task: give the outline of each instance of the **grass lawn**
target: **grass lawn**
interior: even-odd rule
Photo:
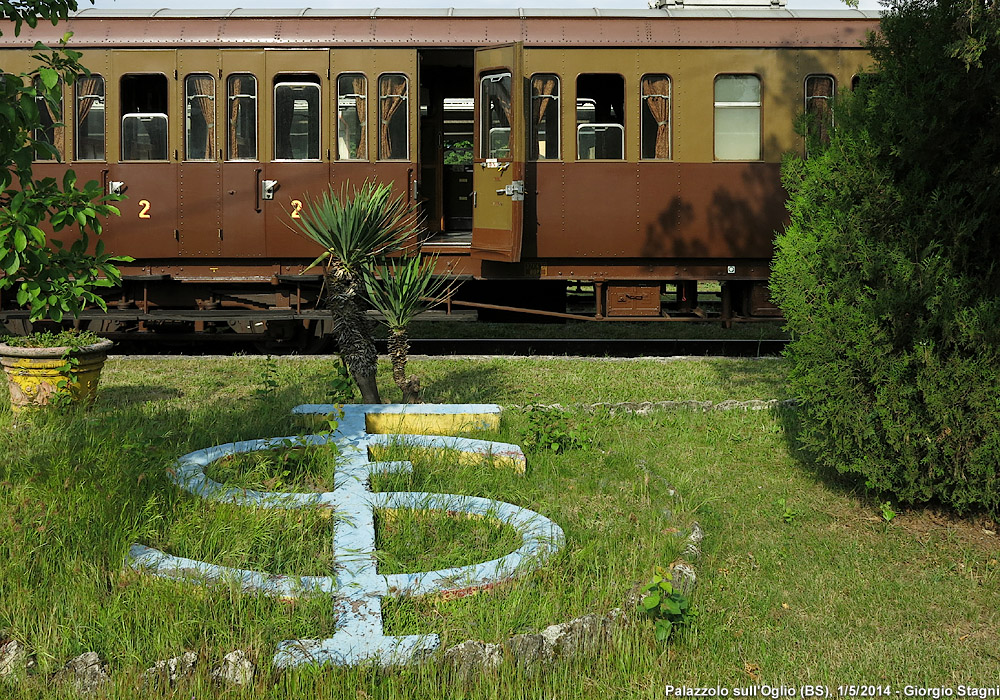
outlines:
[[[99,698],[663,698],[665,686],[827,685],[878,684],[905,698],[904,686],[996,685],[998,676],[998,550],[994,524],[981,519],[958,520],[927,510],[902,511],[887,523],[877,501],[851,485],[799,462],[789,441],[795,411],[657,411],[644,416],[566,413],[567,424],[592,438],[588,445],[559,454],[529,449],[527,476],[412,457],[414,472],[374,479],[374,489],[462,493],[496,498],[538,511],[564,528],[568,542],[559,555],[517,584],[467,598],[403,600],[384,604],[387,634],[439,633],[444,647],[472,638],[490,642],[621,605],[629,590],[679,554],[684,529],[696,518],[706,532],[694,602],[700,612],[693,626],[659,645],[646,619],[625,628],[602,654],[583,656],[540,672],[507,665],[471,680],[457,679],[434,663],[398,670],[322,668],[276,673],[268,664],[279,640],[328,636],[334,630],[329,601],[318,597],[288,603],[221,586],[206,588],[152,579],[126,568],[128,546],[138,542],[184,556],[276,573],[325,574],[331,570],[333,521],[314,512],[278,513],[209,505],[177,489],[165,476],[172,460],[189,451],[235,440],[296,434],[302,430],[288,414],[292,405],[325,400],[332,364],[323,358],[156,358],[110,359],[96,406],[86,412],[15,418],[0,398],[0,640],[13,637],[34,654],[36,666],[25,678],[0,680],[0,698],[71,698],[73,690],[49,678],[67,659],[93,649],[110,665],[112,681]],[[430,401],[529,404],[784,398],[782,360],[432,360],[411,361]],[[488,521],[405,514],[379,517],[380,570],[391,573],[462,565],[505,554],[516,545],[511,532]],[[236,484],[305,490],[327,486],[333,472],[322,456],[221,463],[213,476]],[[191,650],[203,659],[197,673],[174,688],[141,688],[140,674],[154,662]],[[244,649],[259,665],[254,684],[244,690],[213,687],[208,671],[233,649]],[[530,426],[524,411],[510,410],[494,439],[528,445]],[[383,397],[398,399],[383,366]]]

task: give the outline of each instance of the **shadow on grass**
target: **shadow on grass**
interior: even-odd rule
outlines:
[[[504,379],[504,375],[494,363],[468,361],[452,363],[416,363],[419,367],[419,374],[424,385],[423,396],[424,401],[430,403],[502,403],[510,400],[511,388]],[[448,367],[440,374],[436,373],[444,366]]]
[[[178,398],[183,395],[182,391],[175,387],[163,385],[119,385],[110,390],[102,391],[99,395],[96,405],[99,409],[104,408],[114,408],[118,409],[133,405],[140,404],[167,399]]]
[[[802,426],[800,409],[794,405],[781,405],[772,410],[772,414],[781,426],[784,441],[794,464],[815,483],[824,486],[838,495],[876,503],[876,494],[866,487],[863,480],[857,475],[845,474],[833,467],[817,463],[802,440]]]
[[[715,376],[716,386],[735,390],[734,395],[747,395],[747,388],[758,387],[759,398],[773,398],[784,400],[791,398],[788,387],[786,373],[787,361],[779,358],[761,358],[757,359],[719,359],[710,363]]]

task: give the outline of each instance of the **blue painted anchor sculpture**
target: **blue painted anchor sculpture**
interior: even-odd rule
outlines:
[[[381,604],[385,596],[415,596],[434,593],[465,594],[520,576],[538,565],[560,548],[565,538],[559,525],[531,510],[491,499],[436,493],[371,491],[368,480],[373,473],[411,470],[410,462],[372,462],[370,449],[398,443],[402,436],[368,432],[367,423],[373,419],[417,423],[435,422],[456,427],[462,422],[496,422],[500,409],[492,405],[345,405],[343,418],[333,433],[228,443],[193,452],[180,458],[170,473],[174,483],[194,494],[218,502],[261,508],[331,508],[337,515],[334,532],[335,576],[277,576],[262,572],[226,567],[175,556],[134,543],[130,551],[131,566],[158,576],[202,583],[235,580],[246,590],[284,597],[319,594],[332,596],[336,627],[332,638],[288,640],[278,643],[273,662],[276,667],[289,667],[307,663],[349,665],[372,662],[387,665],[405,664],[439,647],[438,635],[393,636],[384,634]],[[427,572],[379,575],[375,557],[374,509],[442,510],[492,518],[511,526],[521,535],[521,547],[504,557],[472,565]],[[334,491],[321,493],[264,492],[228,487],[207,477],[205,467],[229,455],[276,449],[290,445],[318,445],[334,442],[341,448]],[[465,438],[406,434],[405,442],[422,448],[455,450],[467,456],[485,458],[524,471],[525,457],[517,445]],[[326,415],[337,409],[333,405],[299,405],[294,411],[301,415]]]

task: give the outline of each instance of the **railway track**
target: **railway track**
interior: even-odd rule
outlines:
[[[787,341],[780,339],[673,339],[669,338],[595,339],[559,338],[530,339],[524,338],[465,338],[459,339],[437,338],[415,338],[410,340],[410,355],[446,356],[453,355],[495,356],[537,356],[634,357],[707,356],[730,357],[756,357],[781,355]],[[118,344],[114,352],[123,355],[213,355],[237,352],[265,355],[314,354],[293,346],[264,346],[246,341],[235,333],[218,336],[175,335],[168,339],[160,337],[155,344],[146,339],[115,337]],[[375,340],[380,355],[387,353],[386,340]],[[315,354],[331,352],[330,344],[316,350]]]
[[[787,341],[782,339],[749,340],[745,339],[577,339],[573,338],[555,339],[483,339],[410,339],[410,353],[417,355],[501,355],[508,356],[563,355],[594,357],[697,356],[750,357],[781,355]],[[385,341],[377,341],[380,353],[386,352]]]

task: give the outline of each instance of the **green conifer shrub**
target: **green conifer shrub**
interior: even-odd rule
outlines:
[[[862,477],[869,487],[906,503],[940,502],[962,512],[981,510],[1000,514],[1000,68],[1000,20],[995,2],[980,0],[893,0],[869,46],[874,66],[852,96],[841,90],[835,110],[836,125],[829,148],[810,149],[810,159],[785,158],[783,179],[789,194],[790,225],[777,239],[771,286],[794,338],[789,347],[791,387],[801,403],[798,411],[800,447],[818,464]]]

